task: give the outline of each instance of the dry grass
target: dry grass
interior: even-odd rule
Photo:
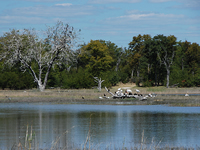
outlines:
[[[107,94],[105,90],[106,89],[102,89],[101,93],[100,91],[99,93],[97,89],[82,89],[78,90],[74,89],[67,90],[69,89],[48,89],[43,92],[39,92],[38,90],[25,90],[27,91],[19,90],[0,90],[0,102],[31,102],[38,101],[42,102],[49,101],[55,101],[76,100],[96,100],[100,97],[98,96],[103,96],[104,93]]]
[[[48,89],[43,92],[39,92],[38,90],[28,90],[24,91],[20,90],[1,90],[0,93],[0,97],[7,97],[5,96],[14,97],[64,97],[77,98],[81,98],[83,96],[90,97],[94,95],[99,95],[103,92],[99,92],[95,89],[83,89],[79,90],[73,89],[69,90],[61,89],[60,90],[54,89]]]
[[[79,100],[83,101],[84,100],[91,100],[108,101],[108,99],[106,99],[100,100],[99,97],[104,95],[105,94],[110,97],[111,96],[103,87],[100,93],[97,89],[62,89],[56,88],[58,89],[47,89],[43,92],[39,92],[39,91],[35,89],[29,90],[23,91],[25,90],[0,90],[0,102],[35,102],[62,101]],[[151,103],[147,103],[150,104],[177,104],[181,106],[200,106],[200,96],[191,96],[187,97],[178,95],[176,94],[200,94],[200,88],[196,87],[192,88],[167,88],[162,86],[158,87],[136,87],[135,84],[129,84],[119,84],[110,88],[110,91],[114,93],[118,88],[122,88],[124,90],[128,88],[132,90],[134,94],[136,89],[139,89],[141,94],[145,94],[154,93],[158,95],[157,97],[153,99]],[[168,95],[170,94],[175,94],[173,95]],[[138,103],[136,104],[140,104],[142,103]]]
[[[115,91],[116,90],[119,88],[126,89],[131,89],[134,93],[136,89],[139,89],[140,90],[142,94],[154,93],[159,94],[187,94],[185,93],[192,94],[200,94],[200,87],[183,88],[166,88],[165,86],[153,87],[137,87],[135,83],[128,83],[126,84],[120,83],[115,86],[113,86],[111,90]]]

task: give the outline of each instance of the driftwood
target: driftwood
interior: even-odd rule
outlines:
[[[144,96],[137,94],[129,94],[125,93],[117,94],[116,93],[114,94],[108,89],[105,87],[106,91],[111,94],[113,99],[117,99],[118,98],[122,99],[127,98],[138,98],[140,100],[147,100],[147,97],[149,96]]]

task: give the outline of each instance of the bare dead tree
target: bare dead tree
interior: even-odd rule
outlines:
[[[18,62],[20,62],[22,71],[29,71],[33,77],[35,82],[36,82],[40,91],[44,91],[46,86],[49,74],[51,70],[54,65],[60,65],[64,63],[66,64],[76,61],[75,53],[72,48],[74,47],[76,41],[77,35],[73,27],[70,26],[59,21],[56,25],[52,27],[48,27],[47,31],[45,32],[46,38],[44,39],[39,39],[34,29],[30,30],[25,29],[22,31],[16,30],[12,30],[11,32],[4,35],[6,40],[3,42],[4,50],[2,54],[1,53],[1,58],[5,59],[5,64],[13,66]],[[36,64],[37,65],[33,65],[33,63]]]
[[[98,88],[97,86],[98,91],[101,91],[101,86],[102,82],[103,82],[105,81],[100,79],[102,78],[94,77],[96,83],[97,81],[98,85]]]
[[[158,58],[159,58],[161,64],[164,64],[167,72],[167,81],[166,85],[167,89],[169,86],[169,82],[170,72],[171,66],[173,63],[174,55],[175,51],[173,51],[171,56],[169,56],[169,55],[166,48],[164,47],[162,47],[162,49],[164,52],[163,58],[162,56],[161,58],[159,53],[156,54],[158,54]]]
[[[121,52],[119,56],[118,57],[116,64],[115,71],[117,72],[119,70],[119,66],[121,61],[121,58],[123,53]]]

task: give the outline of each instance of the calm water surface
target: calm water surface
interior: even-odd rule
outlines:
[[[13,145],[20,142],[23,144],[25,140],[27,125],[29,125],[29,136],[31,129],[31,125],[37,148],[49,149],[55,145],[62,148],[66,147],[83,148],[89,132],[90,139],[86,146],[90,146],[94,149],[103,149],[107,148],[111,149],[127,147],[127,148],[140,146],[143,138],[143,143],[147,146],[157,145],[161,147],[166,146],[178,146],[193,147],[200,146],[200,107],[172,107],[157,105],[144,106],[132,105],[88,105],[52,104],[53,103],[44,104],[40,103],[36,104],[21,103],[17,104],[0,104],[0,149],[11,149]]]

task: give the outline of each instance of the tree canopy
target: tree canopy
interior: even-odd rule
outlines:
[[[93,76],[100,76],[101,74],[109,69],[111,69],[111,64],[113,61],[113,59],[109,53],[109,50],[106,44],[101,42],[102,41],[97,40],[93,41],[92,39],[89,43],[81,48],[81,52],[79,56],[82,61],[80,62],[84,64],[85,64],[85,68],[89,70],[89,72],[91,72]]]
[[[74,46],[77,40],[77,33],[72,26],[58,22],[54,27],[48,27],[45,33],[45,38],[41,39],[35,30],[26,29],[22,30],[11,30],[10,32],[6,32],[0,39],[0,88],[21,89],[27,89],[37,87],[42,91],[47,87],[78,88],[91,88],[97,86],[94,80],[94,77],[102,80],[102,86],[106,86],[109,87],[115,85],[119,82],[134,82],[139,86],[156,86],[165,85],[169,87],[175,84],[182,87],[199,86],[200,84],[200,48],[199,44],[186,41],[177,41],[177,38],[173,35],[165,36],[160,34],[153,37],[147,34],[134,36],[127,46],[123,48],[118,46],[110,41],[98,40],[91,40],[88,44],[83,44],[78,47]]]
[[[23,72],[28,70],[34,79],[34,82],[36,82],[41,92],[45,89],[50,72],[52,68],[55,64],[60,66],[61,64],[70,62],[74,61],[75,57],[74,51],[72,49],[74,42],[75,37],[76,39],[76,34],[73,27],[70,27],[67,23],[65,26],[62,22],[58,22],[54,27],[49,27],[46,32],[46,39],[39,39],[35,31],[36,30],[31,30],[25,29],[22,31],[17,30],[13,30],[10,32],[5,33],[4,37],[2,41],[2,51],[1,56],[4,60],[4,63],[10,66],[14,66],[16,63],[20,63],[20,67]]]

